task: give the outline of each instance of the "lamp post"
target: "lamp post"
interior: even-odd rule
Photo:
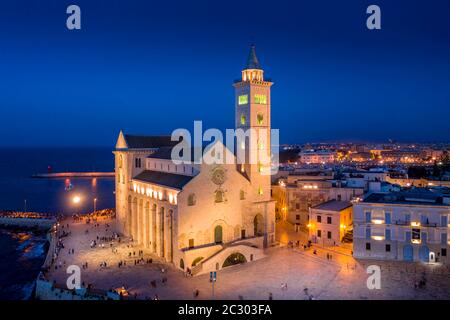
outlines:
[[[97,198],[94,198],[93,203],[94,212],[98,211],[96,210],[97,206],[96,208],[97,201]]]
[[[81,202],[81,197],[77,195],[75,195],[72,199],[73,204],[76,206]]]

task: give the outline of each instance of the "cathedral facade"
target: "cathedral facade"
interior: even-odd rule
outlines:
[[[137,136],[120,133],[115,148],[116,210],[117,228],[120,233],[132,237],[134,241],[182,270],[190,269],[194,275],[216,270],[234,264],[256,260],[264,257],[264,248],[275,243],[275,204],[271,197],[270,165],[249,161],[254,154],[263,154],[270,159],[270,90],[272,83],[264,80],[264,74],[252,45],[242,78],[234,83],[235,93],[235,128],[244,130],[251,129],[258,133],[254,136],[250,135],[235,148],[245,156],[243,163],[237,160],[237,151],[229,149],[220,142],[215,142],[213,147],[207,147],[202,153],[216,159],[233,159],[233,161],[209,163],[196,161],[179,163],[173,160],[172,152],[178,141],[171,141],[171,136]]]

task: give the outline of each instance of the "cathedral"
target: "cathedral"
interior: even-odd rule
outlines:
[[[264,80],[264,72],[256,56],[255,47],[251,46],[248,59],[240,80],[235,81],[235,129],[252,130],[268,133],[264,140],[249,136],[232,151],[219,141],[214,142],[214,148],[205,148],[202,154],[223,159],[234,159],[225,163],[210,163],[194,161],[181,163],[173,161],[172,152],[178,141],[172,141],[171,136],[136,136],[120,132],[115,149],[116,218],[118,231],[159,257],[185,271],[189,268],[194,275],[221,269],[231,265],[253,261],[264,257],[264,248],[275,243],[275,204],[271,197],[271,178],[267,171],[271,166],[258,163],[237,161],[236,150],[244,153],[247,160],[255,152],[271,156],[270,135],[270,90],[272,82]]]

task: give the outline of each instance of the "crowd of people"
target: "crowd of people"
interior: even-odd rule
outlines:
[[[17,218],[38,219],[48,219],[55,218],[55,216],[51,214],[47,213],[31,212],[11,211],[0,211],[0,217],[5,218]]]

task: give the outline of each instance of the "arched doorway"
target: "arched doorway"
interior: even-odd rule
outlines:
[[[238,252],[231,254],[224,262],[222,268],[238,264],[246,263],[247,262],[247,258],[246,260],[245,256]]]
[[[405,245],[403,248],[403,260],[406,261],[413,261],[413,247],[410,245]]]
[[[429,262],[429,248],[426,246],[421,246],[419,250],[419,259],[424,262]]]
[[[253,220],[254,226],[254,234],[255,236],[259,236],[263,235],[264,230],[264,226],[263,217],[261,214],[257,214],[254,218],[254,222]]]
[[[180,259],[180,267],[183,271],[185,267],[184,264],[184,260],[182,259]]]
[[[223,241],[222,228],[223,227],[219,225],[215,227],[214,232],[214,242],[217,243],[222,243]]]

